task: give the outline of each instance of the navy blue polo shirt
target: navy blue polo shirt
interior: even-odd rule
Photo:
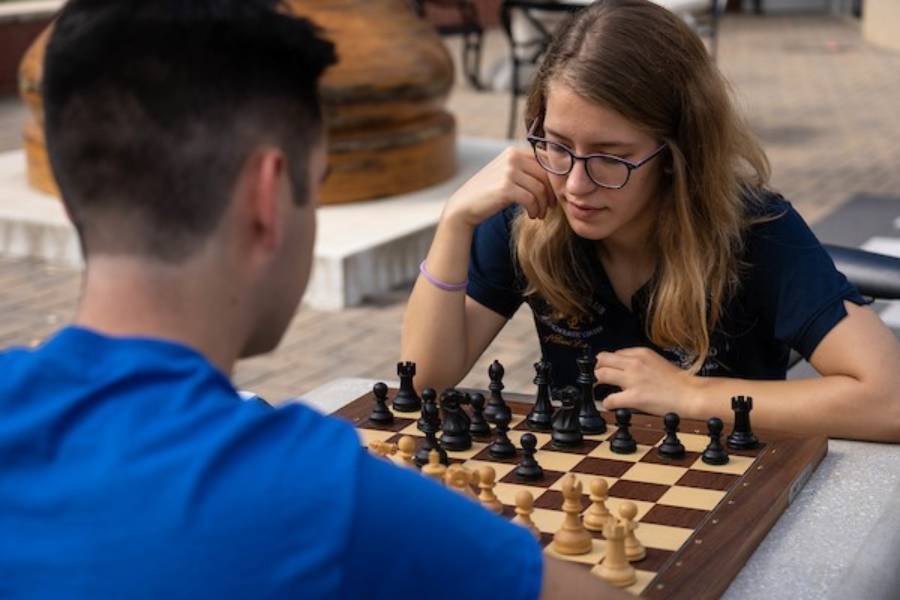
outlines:
[[[299,403],[275,409],[258,400],[242,400],[227,378],[195,350],[162,339],[110,338],[82,328],[68,327],[37,349],[13,349],[0,355],[0,598],[423,598],[538,598],[542,575],[542,551],[531,533],[413,471],[369,455],[350,423],[325,416]]]
[[[710,336],[710,353],[699,374],[709,376],[774,380],[785,378],[790,348],[809,358],[821,340],[846,314],[844,299],[863,305],[866,301],[840,272],[800,215],[779,195],[767,193],[762,206],[753,212],[772,217],[748,228],[742,260],[746,264],[737,293],[724,305],[723,317]],[[591,280],[592,293],[588,317],[577,321],[554,319],[548,303],[538,296],[524,297],[526,282],[517,266],[511,234],[511,223],[519,208],[514,205],[492,216],[476,228],[471,250],[467,295],[507,319],[526,301],[532,310],[543,356],[553,364],[554,387],[574,385],[577,372],[576,359],[587,346],[593,354],[633,347],[650,347],[683,368],[691,364],[688,355],[677,348],[659,349],[649,340],[645,330],[648,284],[637,291],[629,308],[618,299],[590,240],[575,236],[576,252]],[[597,386],[598,399],[610,391],[607,386]]]

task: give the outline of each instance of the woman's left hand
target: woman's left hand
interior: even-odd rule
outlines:
[[[608,410],[619,408],[631,408],[654,414],[661,415],[667,412],[675,412],[687,417],[691,412],[690,405],[694,384],[696,377],[676,366],[649,348],[635,347],[613,352],[603,352],[599,354],[595,374],[600,383],[618,386],[622,391],[611,394],[603,401],[604,408]]]

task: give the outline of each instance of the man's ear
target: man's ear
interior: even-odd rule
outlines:
[[[283,188],[287,183],[285,158],[280,150],[270,147],[261,147],[254,151],[245,163],[241,186],[240,211],[245,217],[244,221],[248,226],[252,244],[269,251],[273,250],[281,244],[283,223],[279,206],[282,196],[286,193]]]

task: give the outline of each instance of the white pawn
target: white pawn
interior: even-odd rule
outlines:
[[[494,469],[489,465],[485,465],[478,469],[478,486],[480,490],[478,498],[482,505],[493,512],[501,514],[503,510],[503,506],[497,497],[494,492],[496,473]]]
[[[635,529],[639,526],[634,521],[637,511],[636,505],[630,501],[625,501],[620,505],[619,510],[620,522],[623,526],[625,530],[625,554],[628,560],[633,562],[641,560],[646,557],[646,550],[638,539],[635,534]]]
[[[515,497],[515,508],[516,516],[512,522],[521,525],[530,531],[539,541],[541,538],[541,534],[531,518],[534,508],[534,498],[530,491],[523,489],[518,491]]]
[[[437,450],[432,449],[429,453],[429,459],[427,464],[423,465],[421,471],[425,475],[440,483],[443,483],[447,467],[440,462],[440,456]]]
[[[402,436],[397,442],[400,457],[405,466],[415,467],[415,461],[414,457],[415,449],[415,440],[410,436]]]
[[[590,483],[590,500],[593,502],[584,515],[583,523],[585,528],[591,531],[602,531],[606,523],[612,516],[605,503],[608,496],[608,484],[602,477],[598,477]]]

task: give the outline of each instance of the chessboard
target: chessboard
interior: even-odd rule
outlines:
[[[637,451],[628,455],[611,452],[608,441],[616,428],[613,414],[602,412],[609,426],[604,434],[584,435],[584,443],[578,448],[555,448],[549,432],[532,432],[538,439],[536,458],[545,471],[540,480],[524,482],[513,473],[520,456],[498,460],[487,453],[490,439],[474,440],[471,449],[448,453],[449,461],[474,470],[488,464],[496,471],[495,495],[504,504],[503,516],[513,518],[516,494],[525,488],[535,497],[532,519],[541,533],[541,542],[547,553],[580,564],[596,573],[604,557],[603,534],[594,531],[591,553],[567,557],[554,552],[551,541],[564,520],[562,480],[567,473],[573,473],[583,485],[582,507],[588,509],[590,482],[601,476],[610,489],[607,505],[614,515],[623,501],[629,500],[637,506],[637,536],[646,548],[646,558],[633,563],[638,580],[625,590],[647,598],[695,598],[721,595],[824,457],[827,449],[827,438],[756,429],[759,446],[752,450],[729,450],[730,460],[723,466],[706,465],[700,456],[709,441],[706,422],[682,419],[678,436],[687,451],[681,459],[664,458],[655,450],[665,437],[661,417],[633,414],[631,432],[637,443]],[[394,412],[394,422],[384,427],[368,420],[376,400],[370,391],[334,413],[355,425],[364,447],[374,442],[396,442],[403,436],[412,436],[419,448],[425,439],[416,426],[421,412]],[[513,414],[508,438],[519,448],[521,436],[530,431],[524,419],[533,406],[534,397],[504,393],[504,397]],[[390,389],[387,397],[392,401],[398,390]],[[387,458],[401,464],[401,458],[392,456]]]

